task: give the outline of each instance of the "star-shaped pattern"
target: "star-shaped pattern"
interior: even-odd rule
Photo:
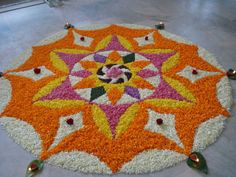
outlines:
[[[192,149],[196,130],[201,123],[219,115],[229,116],[228,111],[222,107],[217,97],[216,84],[225,75],[223,71],[202,59],[198,54],[198,47],[173,41],[162,36],[158,31],[151,29],[136,30],[114,25],[98,30],[85,30],[69,29],[68,34],[59,40],[46,45],[35,46],[31,55],[27,61],[17,68],[6,72],[3,77],[10,81],[12,89],[11,100],[1,114],[1,117],[14,117],[31,125],[42,141],[42,148],[39,155],[41,160],[45,160],[60,153],[78,151],[92,154],[109,167],[113,173],[118,172],[125,163],[130,161],[139,153],[147,150],[170,150],[177,153],[188,155]]]

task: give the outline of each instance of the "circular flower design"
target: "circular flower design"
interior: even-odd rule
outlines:
[[[9,70],[4,74],[4,82],[10,81],[12,91],[9,93],[10,101],[3,107],[0,120],[17,141],[27,149],[38,155],[41,159],[66,168],[87,172],[106,173],[124,172],[129,173],[142,173],[160,169],[174,164],[184,159],[194,150],[198,150],[213,142],[222,130],[224,117],[229,115],[230,99],[226,100],[221,95],[231,99],[228,81],[223,70],[209,55],[206,51],[192,44],[187,44],[183,41],[177,42],[171,39],[178,39],[166,33],[151,29],[135,29],[114,25],[97,30],[88,30],[70,29],[55,41],[50,41],[34,47],[31,56],[26,56],[26,62],[15,69]],[[28,137],[23,141],[19,141],[20,135]],[[15,126],[21,131],[16,133]],[[206,130],[211,133],[205,135]],[[31,144],[27,148],[24,144]],[[70,160],[69,164],[63,163]],[[223,90],[224,94],[219,94]]]
[[[125,66],[123,65],[113,64],[109,64],[105,66],[104,66],[98,70],[97,74],[99,79],[104,82],[107,83],[117,84],[122,83],[127,81],[131,78],[132,74],[130,70]]]

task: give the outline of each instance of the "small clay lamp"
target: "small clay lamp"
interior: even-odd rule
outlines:
[[[71,24],[67,22],[64,26],[64,29],[74,28],[75,27]]]
[[[164,23],[162,21],[160,22],[158,23],[160,24],[155,25],[156,29],[161,30],[163,30],[165,27]]]
[[[228,78],[233,79],[231,80],[236,80],[236,70],[232,69],[229,69],[226,74],[227,74]]]

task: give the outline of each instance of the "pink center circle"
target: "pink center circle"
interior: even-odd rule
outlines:
[[[110,78],[116,78],[120,76],[122,73],[123,75],[123,71],[119,68],[117,67],[113,67],[109,69],[106,73],[106,75]]]

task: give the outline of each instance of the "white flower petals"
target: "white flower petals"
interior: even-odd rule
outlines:
[[[144,129],[149,131],[159,133],[163,135],[169,139],[173,140],[174,141],[181,147],[183,147],[183,145],[180,140],[177,134],[175,127],[175,115],[169,114],[161,114],[149,109],[148,111],[149,115],[149,119],[147,124],[146,124]],[[157,119],[162,119],[163,123],[162,125],[158,125],[156,122]]]
[[[48,45],[53,43],[63,38],[67,35],[68,31],[66,30],[62,30],[64,31],[61,31],[43,40],[37,43],[36,42],[36,46]]]
[[[221,78],[221,79],[217,84],[217,97],[222,106],[223,107],[227,109],[228,110],[230,110],[230,108],[233,103],[232,89],[228,78],[227,77],[226,75],[225,77]]]
[[[80,113],[63,117],[60,118],[60,127],[58,129],[57,134],[52,145],[51,144],[51,148],[55,146],[68,135],[82,128],[83,128],[83,121],[82,114],[80,111]],[[66,122],[68,119],[72,119],[74,124],[70,125]]]
[[[53,155],[48,159],[47,160],[48,163],[59,166],[63,168],[75,171],[79,170],[80,171],[86,173],[99,173],[112,174],[112,172],[108,166],[103,162],[100,161],[100,159],[93,155],[85,152],[75,151],[71,152],[61,152],[58,154]]]
[[[216,75],[221,73],[217,72],[210,72],[198,69],[191,66],[186,66],[183,70],[177,73],[180,76],[184,77],[188,79],[193,83],[200,79],[204,78],[204,77]],[[196,70],[197,74],[192,74],[193,69],[194,70]]]
[[[136,38],[133,39],[136,40],[139,46],[143,46],[147,45],[154,44],[155,40],[154,42],[154,32],[152,32],[144,36]]]
[[[220,115],[216,117],[208,120],[200,125],[196,131],[194,140],[193,149],[192,151],[200,151],[204,149],[209,145],[215,142],[218,136],[220,135],[224,128],[224,123],[225,117],[221,115]]]
[[[11,99],[12,91],[11,85],[9,80],[8,80],[3,77],[1,78],[0,79],[0,99],[1,97],[0,106],[0,113],[4,111],[5,108],[8,104]]]
[[[36,132],[32,126],[26,122],[17,119],[12,117],[2,117],[0,120],[0,124],[2,124],[5,128],[8,133],[13,139],[16,143],[21,145],[23,148],[32,153],[35,155],[39,155],[40,154],[42,149],[41,145],[41,141],[40,137]]]
[[[147,150],[142,152],[137,155],[130,161],[123,165],[121,169],[120,168],[120,172],[122,172],[130,174],[134,173],[137,174],[151,172],[172,166],[183,160],[187,158],[187,156],[178,153],[173,151],[167,150],[160,150],[155,149],[151,150]]]
[[[32,80],[37,81],[45,77],[46,77],[54,75],[54,73],[46,68],[45,66],[41,66],[36,68],[40,69],[40,73],[39,74],[35,74],[34,69],[34,68],[29,70],[17,72],[13,72],[7,73],[11,75],[20,76],[32,79]]]
[[[87,37],[88,36],[83,36],[79,34],[74,31],[73,30],[74,40],[74,44],[86,47],[89,47],[93,41],[93,38]]]

